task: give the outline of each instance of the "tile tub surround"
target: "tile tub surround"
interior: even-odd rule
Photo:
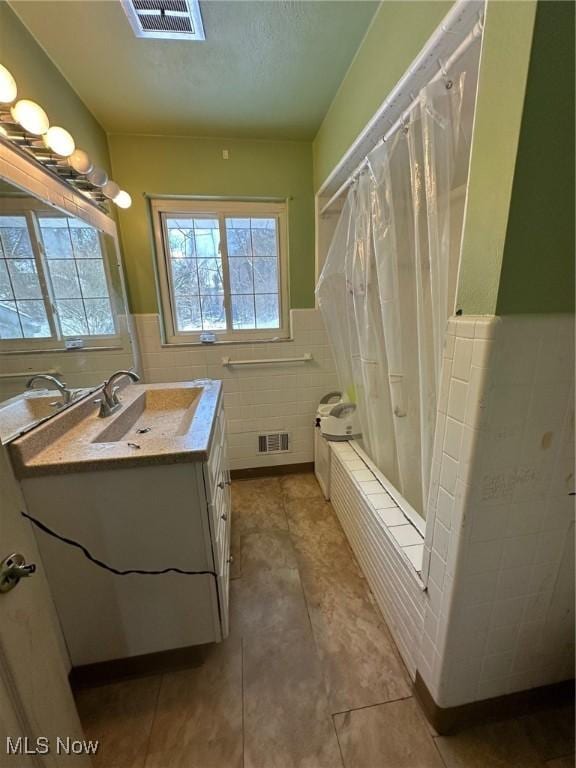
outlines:
[[[176,382],[201,378],[222,379],[224,388],[224,402],[228,424],[228,441],[231,470],[313,462],[313,425],[318,402],[325,393],[338,388],[335,370],[320,313],[314,309],[291,310],[291,325],[292,341],[184,346],[162,345],[158,315],[134,315],[141,356],[141,371],[145,382]],[[287,430],[291,436],[291,452],[259,456],[257,450],[257,434]],[[269,359],[301,356],[309,351],[313,356],[313,362],[228,368],[221,364],[222,357],[236,359]]]
[[[232,635],[220,645],[207,646],[203,665],[78,691],[77,702],[87,738],[100,739],[100,749],[93,759],[94,768],[318,768],[549,768],[573,765],[573,708],[566,707],[466,730],[453,736],[437,737],[426,723],[407,685],[407,677],[386,634],[387,628],[374,605],[330,504],[324,501],[312,475],[233,481],[232,535],[239,541],[236,557],[248,566],[231,584]],[[262,541],[276,539],[276,547],[267,559]]]
[[[463,317],[450,319],[446,342],[424,556],[423,576],[428,586],[418,669],[437,705],[445,708],[534,688],[574,677],[574,497],[568,495],[574,487],[574,316],[551,316]]]

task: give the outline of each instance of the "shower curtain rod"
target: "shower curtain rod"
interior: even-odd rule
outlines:
[[[430,69],[430,61],[426,67],[423,61],[430,57],[430,51],[438,47],[438,41],[439,31],[437,30],[428,43],[390,94],[363,134],[367,135],[374,124],[383,122],[387,111],[392,110],[397,107],[396,103],[406,89],[414,74],[421,81],[424,68]],[[376,140],[365,154],[361,162],[353,169],[320,211],[320,216],[324,216],[368,164],[368,155],[373,149],[389,139],[403,124],[407,116],[418,101],[418,97],[412,89],[409,94],[411,100],[408,106],[400,112],[396,119],[390,118],[391,126]],[[418,87],[418,91],[427,84],[435,82],[442,77],[448,77],[448,71],[462,56],[473,42],[481,37],[483,29],[483,17],[482,12],[478,10],[476,23],[458,46],[444,62],[437,56],[434,63],[438,69],[432,77]],[[441,38],[451,32],[449,23],[445,20],[439,29]],[[469,0],[462,0],[457,6],[464,4],[478,8],[478,3],[473,3]],[[356,143],[360,142],[361,136]]]

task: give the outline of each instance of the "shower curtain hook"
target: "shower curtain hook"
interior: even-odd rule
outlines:
[[[440,72],[443,79],[446,89],[449,90],[453,87],[453,81],[448,77],[448,73],[446,68],[446,64],[439,57],[438,64],[440,68]]]

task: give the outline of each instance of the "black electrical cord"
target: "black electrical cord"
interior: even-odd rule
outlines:
[[[81,544],[57,533],[41,522],[26,512],[22,511],[22,516],[28,519],[37,527],[45,533],[69,545],[80,549],[86,558],[99,567],[108,571],[116,575],[122,576],[135,574],[140,575],[161,575],[172,572],[184,575],[212,575],[215,579],[217,575],[214,571],[208,570],[191,571],[173,567],[171,567],[160,570],[148,570],[134,569],[120,570],[113,567],[96,558],[90,553],[88,549]]]

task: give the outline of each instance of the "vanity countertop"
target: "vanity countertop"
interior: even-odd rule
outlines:
[[[130,384],[121,391],[121,409],[106,418],[99,418],[99,407],[92,397],[81,401],[12,442],[9,447],[15,474],[20,478],[46,475],[132,467],[154,464],[170,464],[206,460],[209,454],[219,402],[222,395],[222,383],[216,379],[160,384]]]

